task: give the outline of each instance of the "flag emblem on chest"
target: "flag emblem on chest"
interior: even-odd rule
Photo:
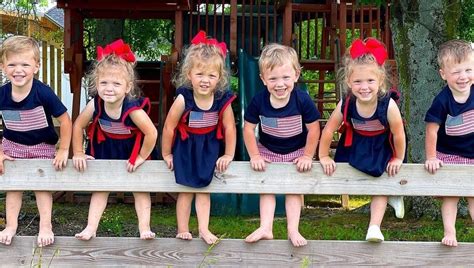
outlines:
[[[469,134],[474,132],[474,110],[470,110],[470,111],[465,112],[457,116],[450,116],[448,113],[447,118],[445,124],[445,131],[447,135],[452,136],[460,136]]]
[[[48,127],[48,123],[45,112],[43,106],[39,106],[35,108],[28,110],[3,110],[2,112],[3,120],[7,129],[14,131],[24,132],[33,130],[37,130],[42,129]]]
[[[302,133],[303,129],[302,128],[302,118],[300,114],[292,116],[277,118],[260,116],[261,126],[262,132],[276,137],[283,138],[287,138],[295,136]]]
[[[188,126],[194,128],[198,128],[211,127],[217,125],[218,121],[218,112],[201,112],[191,111],[189,117],[189,121]]]
[[[353,126],[355,130],[366,131],[377,131],[384,130],[385,128],[378,119],[372,120],[366,120],[368,121],[363,120],[359,120],[352,118],[351,121]]]
[[[105,132],[113,134],[117,134],[121,135],[126,134],[131,134],[131,133],[130,129],[121,122],[115,122],[102,119],[99,119],[99,123],[102,130]]]

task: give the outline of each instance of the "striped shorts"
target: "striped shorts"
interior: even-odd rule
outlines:
[[[299,157],[303,156],[304,152],[304,148],[301,148],[295,151],[291,152],[287,154],[281,154],[275,153],[271,151],[259,143],[257,144],[259,151],[260,155],[265,158],[272,162],[291,162]]]
[[[436,154],[436,158],[442,161],[446,164],[474,164],[474,159],[462,157],[462,156],[447,154],[442,153],[437,151]]]
[[[54,159],[56,151],[55,146],[50,144],[42,143],[35,145],[30,146],[16,143],[5,138],[3,138],[2,141],[3,150],[4,154],[14,158],[23,159]]]

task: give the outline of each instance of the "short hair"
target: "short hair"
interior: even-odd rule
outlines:
[[[441,45],[438,51],[437,57],[438,63],[440,68],[444,68],[448,63],[453,63],[458,64],[464,61],[474,54],[474,50],[472,46],[469,42],[463,40],[456,39],[450,40],[446,42]]]
[[[216,86],[216,91],[225,91],[229,83],[229,73],[225,64],[225,59],[220,48],[215,45],[201,43],[190,45],[184,52],[184,57],[178,68],[178,72],[174,76],[172,81],[176,88],[183,86],[192,87],[191,81],[189,80],[188,75],[194,67],[200,67],[213,68],[219,72],[219,80]]]
[[[260,72],[261,73],[266,70],[271,70],[277,66],[281,66],[285,64],[290,63],[291,65],[297,73],[301,71],[301,68],[296,51],[291,47],[275,43],[267,44],[263,49],[258,62],[259,66]]]
[[[38,64],[40,61],[40,54],[38,42],[34,38],[20,35],[16,35],[8,38],[4,40],[1,46],[0,53],[0,58],[2,62],[6,61],[9,54],[14,53],[23,53],[27,52],[32,51],[34,59]]]

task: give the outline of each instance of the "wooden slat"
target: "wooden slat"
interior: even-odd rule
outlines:
[[[56,80],[57,89],[57,93],[56,93],[59,99],[62,100],[62,50],[59,48],[56,49],[56,62],[57,70],[56,68],[57,76]]]
[[[57,91],[56,90],[57,88],[55,84],[56,77],[55,79],[56,74],[55,69],[55,47],[52,45],[50,45],[49,48],[49,70],[50,74],[49,79],[49,85],[53,90],[56,94]]]
[[[471,265],[474,258],[474,243],[460,243],[456,249],[443,246],[438,242],[396,242],[370,243],[359,241],[309,241],[307,246],[299,248],[292,247],[289,241],[281,240],[263,241],[253,244],[249,244],[237,239],[224,239],[211,249],[202,241],[198,239],[187,241],[170,238],[162,238],[149,241],[144,241],[137,238],[113,238],[109,237],[95,238],[89,241],[81,241],[71,237],[55,237],[55,245],[41,249],[41,263],[46,267],[85,267],[124,266],[128,267],[145,266],[176,267],[213,267],[217,266],[238,267],[302,267],[325,266],[418,266],[422,267],[439,266],[459,266],[466,267]],[[35,250],[35,237],[15,237],[11,246],[0,245],[0,256],[2,263],[14,267],[24,266],[35,267],[39,262],[39,249]]]
[[[6,172],[0,179],[0,190],[32,190],[71,191],[103,191],[126,192],[202,192],[225,193],[264,193],[287,194],[324,194],[377,195],[434,196],[474,196],[474,165],[446,165],[433,175],[426,172],[422,164],[405,164],[398,175],[394,177],[389,177],[385,174],[378,178],[368,176],[343,163],[338,163],[336,172],[330,177],[324,174],[318,162],[313,163],[313,168],[310,172],[302,173],[297,172],[295,166],[291,163],[277,163],[269,164],[265,172],[258,172],[251,170],[248,162],[242,161],[233,161],[226,173],[216,175],[212,183],[207,187],[197,189],[181,186],[175,183],[173,172],[169,171],[164,162],[159,160],[147,161],[134,173],[126,173],[126,160],[98,160],[88,161],[88,168],[86,172],[82,173],[75,171],[70,160],[67,168],[59,172],[55,171],[50,160],[29,160],[5,161]]]

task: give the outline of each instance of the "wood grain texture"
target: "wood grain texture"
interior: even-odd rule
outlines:
[[[269,164],[265,172],[258,172],[251,170],[248,162],[233,162],[225,174],[216,174],[211,184],[207,187],[196,189],[175,184],[174,173],[168,169],[163,161],[146,161],[135,173],[127,173],[125,167],[127,162],[118,160],[97,160],[89,161],[87,171],[82,173],[75,170],[70,161],[67,168],[62,171],[55,171],[50,160],[17,160],[5,162],[6,173],[0,177],[0,190],[39,190],[62,191],[101,191],[134,192],[201,192],[224,193],[323,194],[380,195],[429,196],[474,196],[474,165],[447,165],[443,167],[434,175],[426,172],[421,164],[405,164],[398,175],[394,177],[389,177],[385,174],[379,178],[372,177],[358,171],[346,164],[339,163],[335,174],[330,177],[324,174],[318,162],[314,162],[311,172],[301,173],[297,172],[295,166],[290,163],[279,163]]]
[[[144,266],[191,267],[225,266],[239,267],[304,267],[303,262],[311,266],[353,266],[357,265],[368,266],[467,266],[472,265],[474,258],[474,243],[462,243],[456,248],[450,248],[443,246],[438,242],[395,242],[371,243],[359,241],[326,241],[312,240],[307,246],[300,248],[293,248],[289,241],[281,240],[263,241],[253,244],[247,244],[243,240],[231,239],[224,239],[211,250],[204,242],[199,239],[185,241],[172,238],[162,238],[149,241],[143,241],[137,238],[115,238],[107,237],[95,238],[90,241],[80,241],[72,237],[56,237],[54,245],[42,249],[40,259],[38,249],[34,256],[36,237],[15,237],[12,246],[0,245],[0,257],[2,261],[0,265],[21,266],[28,266],[37,264],[41,260],[43,266],[47,268],[50,261],[52,267]]]

